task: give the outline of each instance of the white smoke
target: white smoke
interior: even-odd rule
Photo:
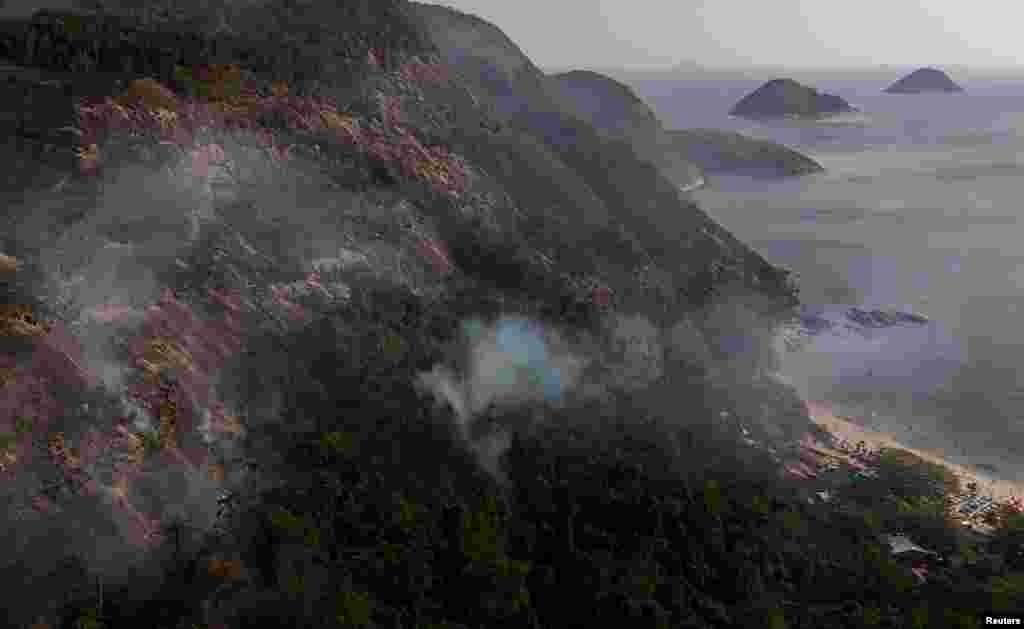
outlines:
[[[539,402],[557,402],[567,392],[576,386],[588,361],[571,353],[558,333],[537,323],[521,317],[503,317],[490,325],[477,320],[468,320],[463,325],[463,340],[467,346],[466,364],[461,373],[442,365],[435,365],[432,371],[420,375],[419,384],[434,395],[438,401],[450,405],[454,413],[460,437],[467,442],[484,468],[500,478],[497,462],[510,445],[509,433],[500,428],[474,438],[472,427],[481,414],[492,406],[522,405]]]

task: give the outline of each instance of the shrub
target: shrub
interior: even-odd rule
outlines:
[[[494,560],[499,557],[499,548],[500,536],[496,504],[492,496],[488,495],[483,505],[478,509],[464,512],[462,522],[461,549],[465,556],[473,561]]]
[[[344,627],[364,627],[370,625],[372,617],[373,601],[368,593],[349,590],[344,590],[335,597],[335,620]]]
[[[154,431],[145,431],[139,434],[143,445],[146,451],[153,451],[160,450],[163,445],[158,433]]]
[[[149,109],[162,109],[173,111],[179,107],[181,101],[170,89],[152,78],[147,78],[132,80],[119,98],[129,102],[134,101]]]
[[[332,431],[322,434],[320,441],[320,447],[327,453],[337,455],[347,455],[353,452],[354,441],[353,437],[350,433],[343,431]]]
[[[15,430],[16,434],[20,434],[28,432],[32,429],[33,423],[32,419],[30,417],[23,415],[18,415],[15,419]]]
[[[175,78],[189,96],[212,101],[226,101],[240,97],[242,93],[241,69],[237,65],[216,64],[199,66],[175,66]]]
[[[786,629],[787,625],[784,614],[780,608],[776,607],[772,607],[767,614],[765,625],[768,629]]]

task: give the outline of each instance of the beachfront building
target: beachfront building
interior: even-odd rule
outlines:
[[[906,536],[901,534],[886,535],[885,540],[888,545],[893,556],[899,563],[909,566],[920,584],[926,580],[929,569],[935,566],[944,564],[946,560],[938,553],[919,546]]]

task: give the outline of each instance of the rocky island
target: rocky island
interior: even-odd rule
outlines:
[[[764,84],[738,102],[730,111],[730,115],[751,119],[792,117],[799,118],[818,118],[858,111],[840,96],[820,92],[791,79],[774,79]]]
[[[941,93],[957,93],[965,91],[957,84],[943,71],[933,68],[921,68],[905,76],[886,88],[884,92],[894,94]]]
[[[683,188],[695,186],[694,182],[703,180],[702,174],[733,174],[761,177],[792,176],[822,171],[820,164],[792,149],[771,141],[755,139],[735,132],[711,129],[674,130],[665,128],[651,107],[628,86],[604,75],[591,71],[575,70],[549,76],[549,81],[562,105],[608,135],[629,141],[638,155],[657,165],[664,175]]]

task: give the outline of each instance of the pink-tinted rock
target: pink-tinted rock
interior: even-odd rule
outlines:
[[[421,240],[416,243],[417,250],[422,256],[426,258],[436,272],[442,274],[446,274],[450,272],[452,267],[448,254],[443,244],[434,240]]]
[[[129,306],[118,304],[104,304],[84,310],[82,314],[85,319],[99,323],[110,323],[128,320],[136,316],[141,315],[141,312]]]

